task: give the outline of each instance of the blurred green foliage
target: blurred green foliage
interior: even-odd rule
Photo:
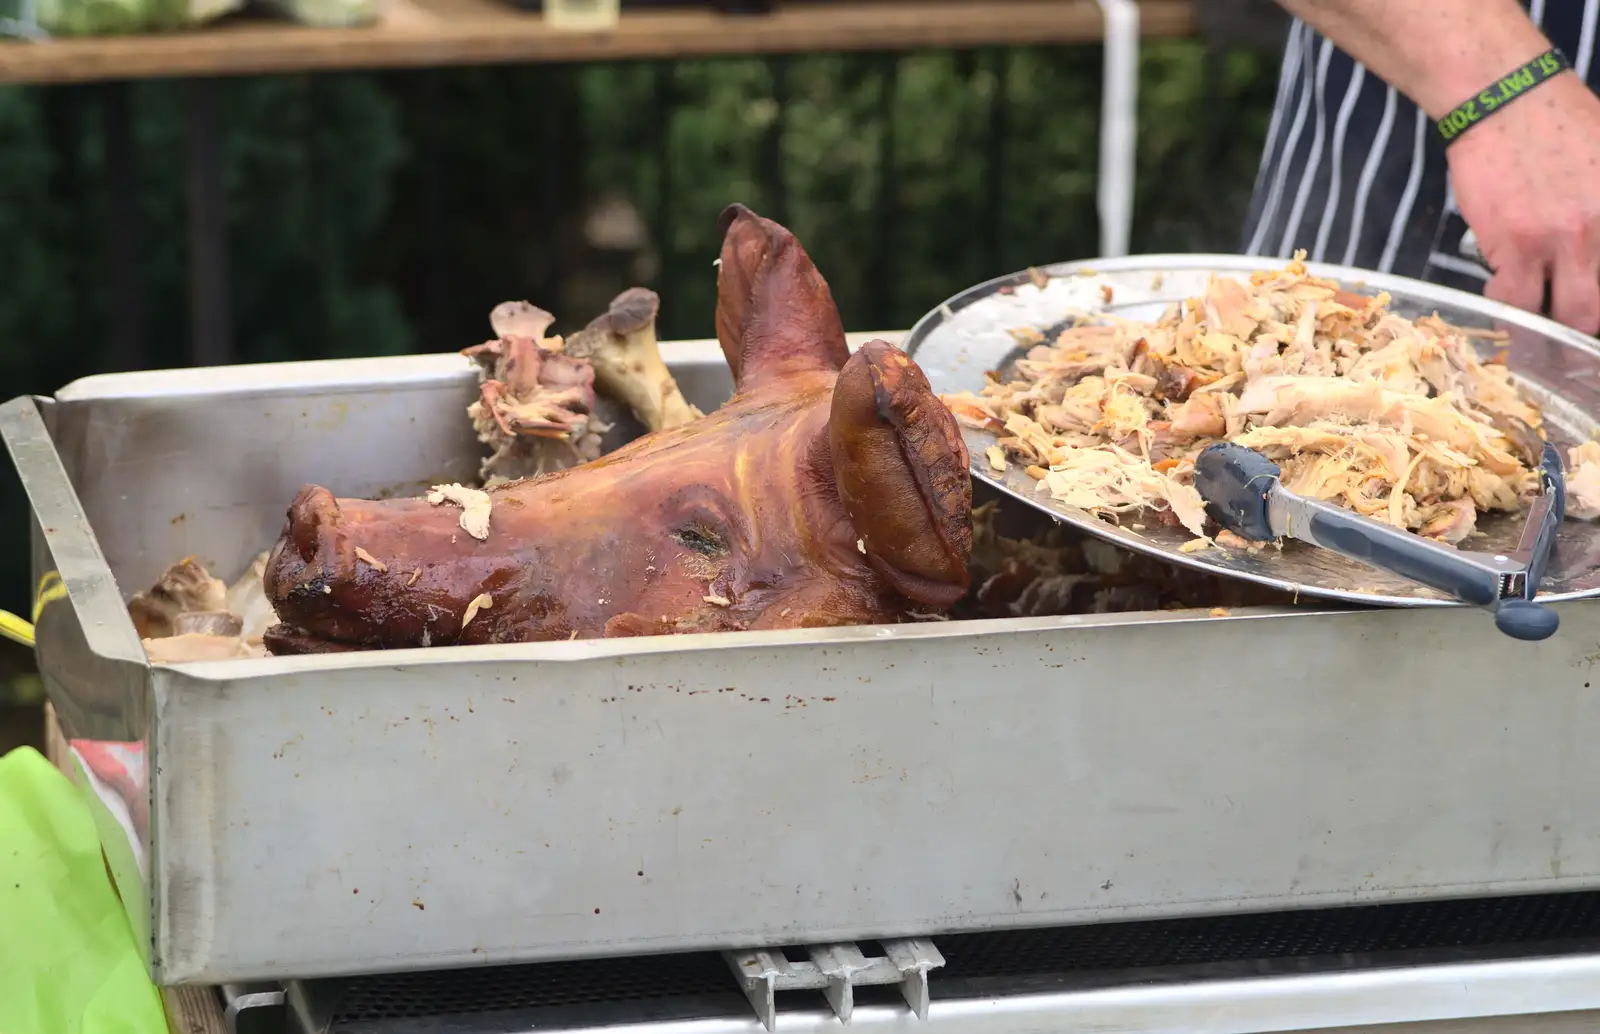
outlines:
[[[817,260],[851,329],[902,329],[958,289],[1030,265],[1095,255],[1100,49],[1094,46],[892,56],[862,55],[575,67],[517,67],[244,79],[221,82],[237,359],[255,361],[460,349],[487,334],[486,312],[500,300],[525,297],[555,312],[567,327],[587,321],[615,291],[643,281],[662,293],[664,337],[711,335],[718,212],[738,200],[789,224]],[[113,353],[103,228],[108,212],[101,87],[0,88],[0,240],[6,260],[0,287],[0,396],[49,392],[90,372],[187,362],[182,82],[134,84],[128,99],[138,146],[143,358]],[[1144,48],[1134,251],[1234,250],[1271,105],[1276,59],[1238,52],[1212,67],[1198,42],[1163,41]],[[10,475],[0,476],[0,607],[25,610],[27,519],[22,495]],[[643,238],[623,247],[596,247],[588,218],[605,203],[637,213]]]

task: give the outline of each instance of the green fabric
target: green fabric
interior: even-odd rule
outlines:
[[[34,749],[20,748],[0,757],[0,1031],[4,1034],[168,1034],[160,995],[148,978],[126,917],[107,875],[93,818],[86,803],[69,781]]]

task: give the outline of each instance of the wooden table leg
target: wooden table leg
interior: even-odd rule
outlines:
[[[208,987],[164,988],[163,997],[170,1034],[229,1034],[222,1005],[221,996],[215,988]]]

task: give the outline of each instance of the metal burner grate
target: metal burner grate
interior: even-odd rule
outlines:
[[[739,990],[725,962],[716,952],[603,960],[549,963],[354,978],[345,982],[333,1018],[335,1031],[340,1023],[563,1007],[725,993]]]
[[[1052,974],[1084,970],[1149,968],[1253,960],[1299,958],[1450,948],[1503,947],[1600,936],[1600,893],[1575,894],[1365,906],[1297,912],[1107,924],[1024,931],[944,936],[935,939],[947,965],[933,976],[935,982],[983,977]]]
[[[930,974],[933,997],[955,992],[959,982],[1004,977],[1064,976],[1109,971],[1441,949],[1501,949],[1600,938],[1600,892],[1369,906],[1253,915],[1134,922],[934,937],[947,965]],[[318,996],[330,1004],[329,1034],[365,1029],[372,1021],[410,1020],[635,1003],[679,1004],[725,998],[749,1011],[723,958],[713,952],[388,975],[318,982]]]

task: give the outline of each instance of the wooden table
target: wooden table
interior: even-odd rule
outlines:
[[[722,15],[702,7],[625,13],[615,30],[601,33],[553,30],[539,14],[520,11],[503,0],[390,0],[380,23],[368,28],[318,29],[253,18],[190,32],[160,35],[71,39],[0,45],[0,82],[46,84],[166,77],[209,77],[309,71],[434,67],[532,62],[588,62],[627,59],[668,59],[828,51],[905,50],[1027,44],[1064,44],[1100,41],[1104,22],[1096,0],[913,0],[797,5],[766,15]],[[1186,36],[1195,30],[1190,0],[1141,0],[1142,34],[1153,37]]]

